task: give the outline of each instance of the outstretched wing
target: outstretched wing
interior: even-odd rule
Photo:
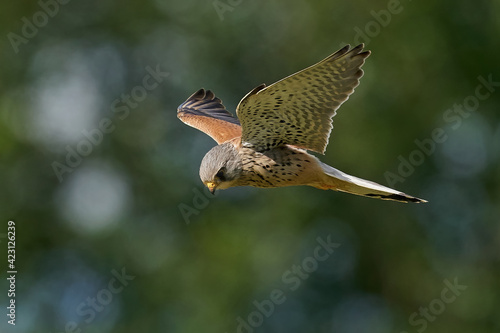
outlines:
[[[288,144],[322,153],[326,150],[330,133],[333,127],[331,118],[335,115],[338,108],[353,92],[363,74],[361,68],[366,58],[370,55],[370,51],[362,52],[364,45],[362,44],[350,49],[349,44],[345,47],[318,63],[283,79],[269,86],[261,85],[250,92],[241,100],[237,108],[237,114],[243,128],[242,142],[253,145],[257,150],[265,150],[284,144]]]
[[[177,113],[177,117],[186,124],[199,130],[205,133],[214,139],[219,144],[234,138],[241,136],[241,127],[238,119],[226,110],[220,99],[216,97],[212,91],[208,90],[200,89],[192,95],[183,103],[178,108]]]

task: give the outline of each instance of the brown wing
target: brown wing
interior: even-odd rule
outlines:
[[[333,127],[331,118],[335,115],[338,108],[353,92],[363,74],[361,68],[366,58],[370,55],[369,51],[362,52],[364,45],[362,44],[350,49],[349,45],[345,47],[318,63],[281,80],[267,87],[262,85],[254,89],[243,98],[237,108],[237,114],[243,128],[242,142],[253,146],[258,150],[264,150],[285,144],[293,145],[322,153],[326,150],[330,133]]]
[[[241,127],[238,119],[226,110],[220,99],[216,97],[212,91],[208,90],[200,89],[192,95],[183,103],[178,108],[177,113],[177,117],[186,124],[199,130],[205,133],[214,139],[219,144],[234,138],[241,136]]]

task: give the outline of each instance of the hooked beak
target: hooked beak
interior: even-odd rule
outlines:
[[[207,182],[206,185],[212,195],[216,194],[215,193],[216,187],[217,185],[215,183],[211,182]]]

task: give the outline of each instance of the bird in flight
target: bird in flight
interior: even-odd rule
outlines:
[[[180,120],[212,137],[218,144],[205,155],[200,165],[200,177],[205,186],[213,193],[218,189],[225,189],[236,186],[251,186],[265,188],[306,185],[325,190],[335,190],[368,197],[405,202],[421,203],[426,201],[364,179],[349,175],[322,162],[307,150],[324,154],[332,128],[332,120],[341,104],[345,102],[354,91],[363,75],[362,66],[371,51],[363,51],[364,44],[352,48],[348,45],[318,63],[267,86],[263,84],[250,91],[239,103],[236,109],[237,118],[227,111],[222,102],[212,91],[203,89],[197,91],[178,107],[177,115]]]

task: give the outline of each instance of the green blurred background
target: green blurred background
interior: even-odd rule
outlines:
[[[500,332],[500,115],[500,87],[495,83],[477,88],[481,79],[499,81],[500,2],[496,1],[281,1],[132,1],[64,0],[3,2],[0,13],[0,173],[1,309],[7,307],[7,221],[16,222],[16,326],[8,324],[7,310],[1,311],[0,332],[475,332]],[[416,206],[300,187],[273,189],[236,188],[220,192],[216,197],[206,197],[197,173],[202,157],[215,143],[208,137],[176,119],[176,107],[200,87],[213,90],[232,113],[243,94],[262,83],[269,84],[326,57],[345,44],[362,42],[372,51],[360,86],[337,114],[327,153],[321,159],[345,172],[384,184],[430,201]],[[338,244],[325,261],[313,260],[319,237]],[[429,144],[435,128],[446,136],[444,142]],[[80,150],[88,156],[70,158],[71,168],[67,164],[68,152]],[[280,304],[270,305],[273,290],[281,290]],[[428,143],[429,155],[422,153],[415,140]],[[407,170],[400,164],[411,159],[418,165]],[[451,112],[464,103],[473,111]],[[388,172],[403,178],[391,185]],[[57,176],[53,166],[66,165]],[[448,284],[463,285],[453,293]],[[149,72],[159,71],[156,84]],[[96,132],[104,121],[107,132]],[[297,266],[310,272],[297,272]]]

